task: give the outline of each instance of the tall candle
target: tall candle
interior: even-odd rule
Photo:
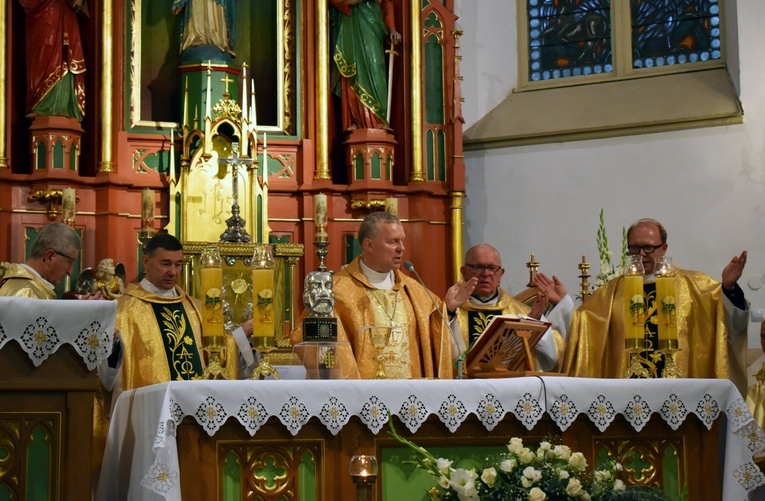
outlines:
[[[62,190],[62,221],[72,227],[74,224],[76,208],[76,190],[72,188],[68,187]]]
[[[223,280],[222,269],[218,267],[211,268],[201,268],[201,286],[203,306],[203,337],[207,338],[212,337],[223,337],[223,331],[222,286]]]
[[[327,233],[326,231],[328,215],[327,195],[319,193],[314,196],[314,209],[315,229],[317,237],[327,237]]]
[[[675,278],[671,276],[666,277],[656,277],[656,300],[659,341],[677,340],[676,312],[675,295]]]
[[[273,315],[274,269],[252,269],[252,276],[253,304],[253,338],[273,338],[275,334],[275,329]]]
[[[247,66],[245,62],[242,65],[242,80],[241,113],[241,137],[240,156],[248,156],[248,129],[247,125],[248,120],[247,103],[247,75],[246,70]]]
[[[208,59],[207,70],[207,76],[206,97],[205,120],[207,117],[211,117],[211,74],[212,70],[211,67],[211,63]]]
[[[389,197],[385,199],[385,212],[389,213],[394,216],[398,216],[398,200],[393,197]]]
[[[175,179],[175,164],[174,141],[174,131],[171,127],[170,131],[170,149],[169,172],[170,180],[172,183]]]
[[[180,127],[188,126],[188,75],[185,79],[184,94],[183,117],[183,122]]]
[[[623,293],[624,299],[624,309],[625,339],[643,339],[644,335],[644,321],[643,282],[643,276],[639,275],[630,275],[624,277],[624,289]]]
[[[155,198],[153,190],[149,188],[147,188],[141,191],[141,231],[153,233],[154,231],[154,220]]]
[[[251,81],[251,92],[250,97],[251,101],[250,112],[250,122],[253,126],[253,130],[257,131],[257,124],[256,105],[255,86],[254,81],[254,77]]]

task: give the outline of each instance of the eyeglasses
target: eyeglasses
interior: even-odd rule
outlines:
[[[73,258],[59,251],[55,250],[54,249],[54,253],[59,256],[66,258],[68,261],[69,259],[70,264],[75,262],[77,257]]]
[[[464,264],[475,272],[479,274],[486,270],[493,274],[500,270],[502,266],[493,265],[469,264]]]
[[[629,254],[633,255],[637,255],[642,251],[645,255],[649,255],[653,253],[665,244],[661,244],[659,245],[642,245],[644,246],[632,245],[628,246],[628,250]]]

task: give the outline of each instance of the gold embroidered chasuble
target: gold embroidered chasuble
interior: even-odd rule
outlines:
[[[340,354],[342,363],[356,365],[362,379],[371,379],[376,371],[376,351],[369,336],[358,335],[357,329],[364,326],[394,324],[389,345],[384,351],[386,371],[389,377],[410,378],[430,377],[453,378],[450,334],[428,296],[426,289],[417,281],[396,270],[394,288],[390,291],[377,289],[368,282],[362,271],[357,257],[353,262],[334,275],[335,313],[338,319],[338,341],[349,341],[352,349],[352,360],[349,354]],[[298,329],[291,337],[294,343],[302,340],[302,333]]]
[[[202,349],[201,307],[198,300],[189,297],[178,286],[179,297],[165,297],[154,295],[136,284],[131,284],[123,295],[118,298],[117,327],[121,333],[124,349],[122,373],[122,389],[127,390],[171,380],[170,365],[175,365],[178,369],[175,379],[191,379],[201,374],[204,364]],[[232,336],[226,335],[226,368],[229,378],[237,379],[238,350]],[[189,362],[195,357],[199,357],[202,367],[190,369]],[[168,353],[176,353],[176,361],[168,360]],[[180,315],[178,305],[186,315]],[[155,309],[160,314],[155,316]]]
[[[726,329],[722,287],[719,282],[700,272],[679,270],[676,281],[677,326],[679,350],[675,355],[675,361],[686,377],[703,378],[726,378],[740,372],[735,356],[729,356],[729,346]],[[624,320],[623,277],[617,277],[597,289],[593,295],[573,313],[563,371],[573,376],[590,377],[622,378],[628,364],[628,355],[624,349]],[[655,301],[648,301],[646,313],[649,322],[655,307]],[[739,342],[734,342],[733,352],[738,351]]]
[[[13,263],[8,268],[1,280],[2,286],[0,286],[0,296],[4,296],[27,297],[39,299],[56,299],[56,293],[38,276],[19,264]]]
[[[527,305],[511,297],[507,292],[500,288],[498,301],[493,304],[478,304],[468,301],[456,310],[456,317],[465,346],[469,347],[477,338],[489,323],[492,317],[498,314],[503,315],[529,315],[531,308]],[[554,339],[557,355],[559,362],[563,359],[565,348],[565,342],[562,336],[558,331],[553,329],[552,332]]]

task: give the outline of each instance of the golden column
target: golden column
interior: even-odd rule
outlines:
[[[109,173],[114,172],[113,151],[113,101],[114,77],[113,73],[114,63],[113,59],[114,45],[114,16],[112,0],[103,0],[103,20],[102,76],[100,93],[101,107],[101,159],[99,163],[99,173]]]
[[[316,164],[314,179],[319,180],[328,180],[332,178],[329,166],[329,139],[328,122],[329,116],[328,112],[329,102],[329,58],[328,9],[327,0],[317,0],[316,5],[317,9],[316,13],[317,27],[318,51],[316,77],[318,81],[316,82],[317,94],[316,99],[317,103],[316,114],[317,127],[316,148]]]
[[[7,112],[6,104],[8,100],[6,95],[7,91],[7,82],[9,65],[5,64],[7,60],[7,8],[10,2],[3,2],[0,6],[0,59],[4,64],[5,74],[0,77],[0,168],[8,168],[7,145],[7,132],[6,128]]]
[[[462,261],[464,256],[463,247],[463,200],[465,197],[465,192],[452,192],[451,218],[452,230],[453,266],[453,282],[461,281],[460,269],[462,265]]]
[[[412,164],[409,178],[409,182],[417,182],[426,181],[423,174],[422,115],[422,65],[421,4],[421,0],[412,0],[410,17],[411,21],[411,73],[412,77],[411,84],[411,119],[412,141]]]

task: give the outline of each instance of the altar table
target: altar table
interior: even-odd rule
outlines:
[[[211,381],[170,382],[122,393],[115,407],[96,500],[131,499],[181,499],[182,488],[185,499],[214,499],[217,486],[206,486],[200,477],[182,479],[181,463],[202,461],[203,440],[230,432],[256,440],[268,428],[279,428],[285,442],[319,434],[320,447],[343,450],[345,459],[355,447],[366,448],[363,433],[375,437],[384,436],[389,413],[397,417],[404,433],[415,434],[422,426],[439,427],[442,437],[458,436],[461,429],[471,427],[488,436],[502,431],[505,422],[532,433],[546,425],[564,436],[583,420],[600,432],[627,422],[627,434],[639,434],[650,422],[658,421],[672,433],[691,421],[699,422],[702,432],[713,436],[711,456],[717,458],[719,442],[720,465],[704,463],[697,475],[721,478],[721,486],[706,499],[744,500],[752,489],[765,483],[765,477],[751,459],[754,453],[765,448],[765,434],[754,422],[744,400],[730,381],[713,379],[679,379],[633,380],[550,377],[532,377],[508,379],[453,380]],[[337,463],[320,468],[319,481],[349,483],[347,464]],[[186,444],[176,438],[182,427],[196,429],[200,436],[198,443]],[[319,499],[341,499],[350,493],[333,486],[320,492]],[[348,428],[361,429],[351,438],[339,439]],[[203,472],[204,468],[192,463],[190,471]],[[718,426],[724,439],[714,432]]]

